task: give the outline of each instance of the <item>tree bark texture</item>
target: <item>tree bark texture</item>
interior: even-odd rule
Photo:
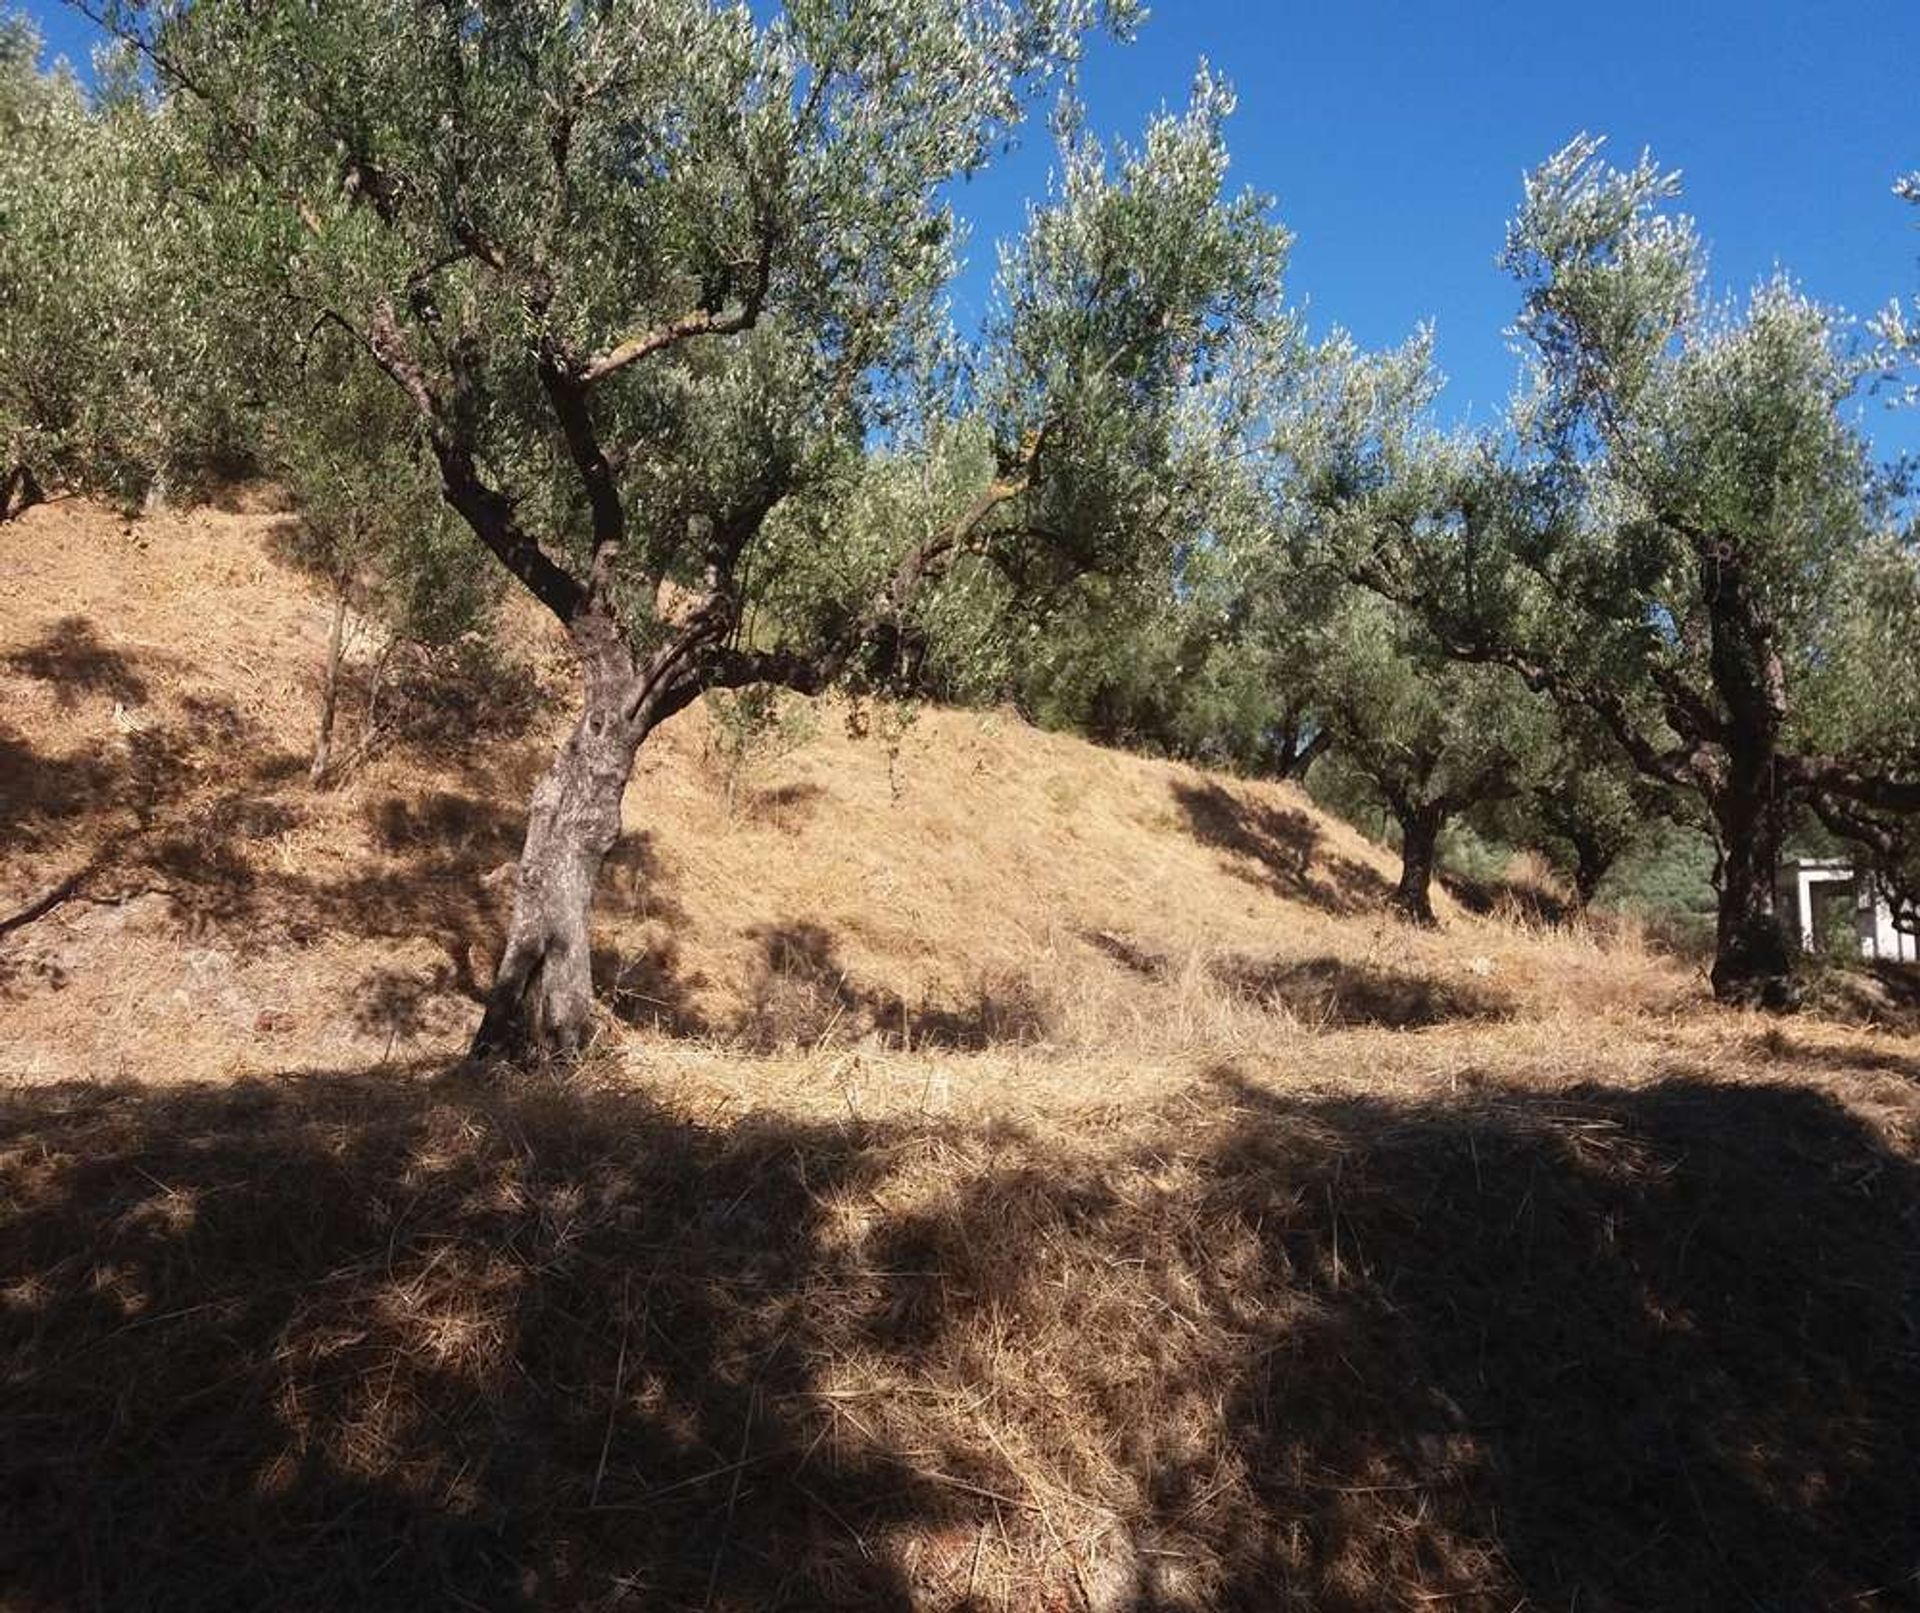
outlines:
[[[1737,758],[1727,787],[1715,802],[1715,817],[1722,849],[1714,960],[1710,977],[1716,1000],[1730,1004],[1783,1010],[1794,1005],[1791,956],[1776,908],[1776,884],[1783,832],[1782,812],[1769,787],[1771,766],[1760,767],[1749,757],[1743,767]]]
[[[1437,920],[1431,901],[1431,887],[1437,863],[1437,839],[1444,820],[1443,815],[1432,807],[1404,805],[1395,806],[1395,815],[1401,830],[1401,874],[1392,899],[1393,904],[1407,920],[1425,927],[1436,926]]]
[[[619,836],[622,800],[645,729],[625,716],[618,703],[590,692],[586,709],[531,797],[526,835],[518,866],[513,911],[502,956],[471,1051],[477,1057],[570,1059],[582,1052],[592,1031],[591,909],[600,867]]]

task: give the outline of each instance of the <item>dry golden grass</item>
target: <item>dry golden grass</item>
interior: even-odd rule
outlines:
[[[1447,901],[1438,933],[1411,932],[1382,915],[1391,860],[1295,793],[1105,751],[995,715],[925,712],[894,758],[826,711],[814,742],[726,793],[693,713],[644,755],[596,930],[606,1032],[574,1080],[487,1082],[453,1070],[498,938],[524,793],[565,721],[563,668],[537,621],[516,617],[514,642],[553,699],[488,707],[471,670],[413,666],[395,693],[405,731],[334,789],[304,782],[326,610],[270,559],[271,512],[202,512],[138,524],[65,503],[0,530],[0,1605],[24,1607],[1205,1609],[1891,1607],[1919,1602],[1920,1045],[1889,1030],[1712,1011],[1696,974],[1621,927],[1554,926],[1543,872],[1519,869],[1484,917]]]
[[[1409,932],[1382,911],[1391,859],[1286,787],[1241,784],[1035,732],[1005,715],[926,711],[898,749],[853,737],[830,707],[812,744],[740,784],[729,812],[699,711],[664,731],[643,754],[599,919],[600,983],[622,1041],[639,1061],[691,1037],[762,1053],[827,1045],[971,1050],[1020,1044],[1039,1057],[1148,1059],[1254,1051],[1358,1023],[1433,1028],[1559,1013],[1664,1012],[1697,998],[1697,981],[1631,939],[1475,917],[1445,901],[1443,934]],[[147,1080],[455,1051],[469,1028],[499,933],[525,794],[567,718],[563,664],[534,621],[517,630],[552,699],[489,718],[473,690],[443,685],[429,728],[316,794],[303,779],[327,612],[263,547],[277,517],[203,512],[129,526],[85,505],[35,510],[6,535],[7,607],[0,638],[9,851],[0,858],[0,894],[23,908],[99,858],[84,894],[19,934],[14,973],[65,984],[9,1003],[9,1070],[32,1077],[108,1071]]]

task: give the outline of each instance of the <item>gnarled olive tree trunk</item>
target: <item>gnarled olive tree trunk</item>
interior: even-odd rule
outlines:
[[[1776,910],[1776,884],[1787,813],[1780,745],[1789,708],[1785,672],[1775,645],[1771,621],[1758,599],[1735,544],[1703,546],[1700,564],[1709,581],[1710,666],[1726,714],[1719,735],[1724,758],[1716,785],[1705,792],[1721,846],[1721,861],[1715,957],[1709,978],[1717,1001],[1785,1010],[1796,1005],[1792,961]]]
[[[474,1057],[575,1057],[587,1043],[592,1029],[591,911],[601,866],[620,833],[622,802],[639,747],[659,717],[652,702],[634,702],[634,666],[607,623],[599,623],[600,632],[576,638],[585,673],[586,693],[583,713],[531,796],[526,834],[517,870],[513,910],[503,951],[471,1051]]]
[[[1772,769],[1736,757],[1728,786],[1712,803],[1721,850],[1715,952],[1710,978],[1715,997],[1722,1003],[1778,1009],[1792,1008],[1796,994],[1792,978],[1792,959],[1777,911],[1776,884],[1784,831],[1782,811],[1770,785]]]
[[[25,462],[19,462],[6,469],[4,475],[0,475],[0,521],[7,521],[43,500],[43,491],[31,468]]]
[[[567,1058],[581,1051],[591,1032],[592,991],[590,925],[593,897],[601,866],[619,835],[622,801],[641,736],[614,713],[587,711],[532,794],[527,831],[517,871],[514,907],[503,954],[473,1046],[474,1056],[542,1054]]]
[[[1574,852],[1573,880],[1576,910],[1581,915],[1589,914],[1600,886],[1618,859],[1617,845],[1607,843],[1596,835],[1576,832],[1568,837]]]
[[[1409,921],[1425,927],[1433,927],[1438,923],[1431,901],[1431,887],[1437,864],[1437,840],[1445,821],[1445,813],[1437,807],[1401,801],[1392,805],[1401,833],[1401,873],[1391,903]]]

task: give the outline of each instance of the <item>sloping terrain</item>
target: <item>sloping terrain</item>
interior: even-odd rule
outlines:
[[[539,621],[513,616],[509,652],[535,679],[467,654],[393,658],[383,676],[384,741],[322,790],[306,782],[328,606],[273,556],[282,515],[239,507],[129,522],[69,501],[0,528],[0,1607],[1806,1608],[1920,1605],[1920,1044],[1887,1031],[1716,1012],[1693,971],[1625,935],[1552,927],[1525,893],[1424,935],[1384,916],[1392,859],[1296,793],[1106,751],[993,714],[818,711],[797,750],[737,769],[705,713],[688,713],[645,751],[595,930],[606,1034],[573,1081],[485,1079],[455,1067],[504,922],[524,797],[567,720],[564,664]],[[377,653],[364,632],[352,655],[340,743],[353,751]]]

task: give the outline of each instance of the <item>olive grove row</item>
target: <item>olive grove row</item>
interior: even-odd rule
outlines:
[[[271,473],[299,500],[307,558],[347,601],[419,636],[472,626],[501,586],[522,588],[562,626],[579,665],[579,719],[532,798],[513,915],[478,1050],[572,1052],[590,1028],[589,908],[638,750],[657,727],[714,690],[853,688],[1006,699],[1105,736],[1274,776],[1328,767],[1392,815],[1404,854],[1399,906],[1424,921],[1440,832],[1465,814],[1553,852],[1585,896],[1650,818],[1697,824],[1718,848],[1715,990],[1726,1001],[1786,1004],[1792,984],[1772,892],[1783,845],[1810,823],[1859,847],[1914,919],[1920,874],[1920,551],[1900,469],[1876,464],[1854,405],[1897,384],[1912,340],[1897,311],[1865,338],[1784,277],[1722,303],[1671,174],[1578,138],[1531,174],[1505,237],[1527,379],[1497,427],[1441,430],[1428,341],[1377,354],[1310,333],[1283,290],[1289,238],[1266,199],[1228,186],[1229,89],[1202,71],[1189,101],[1122,146],[1091,137],[1072,98],[1073,64],[1091,32],[1132,33],[1131,0],[793,0],[771,12],[707,0],[329,0],[328,5],[84,3],[112,39],[89,87],[41,69],[24,23],[0,31],[0,519],[59,486],[137,500],[243,469]],[[1059,141],[1052,183],[1001,257],[995,309],[979,332],[956,332],[945,311],[961,243],[952,182],[989,164],[1037,109]]]

